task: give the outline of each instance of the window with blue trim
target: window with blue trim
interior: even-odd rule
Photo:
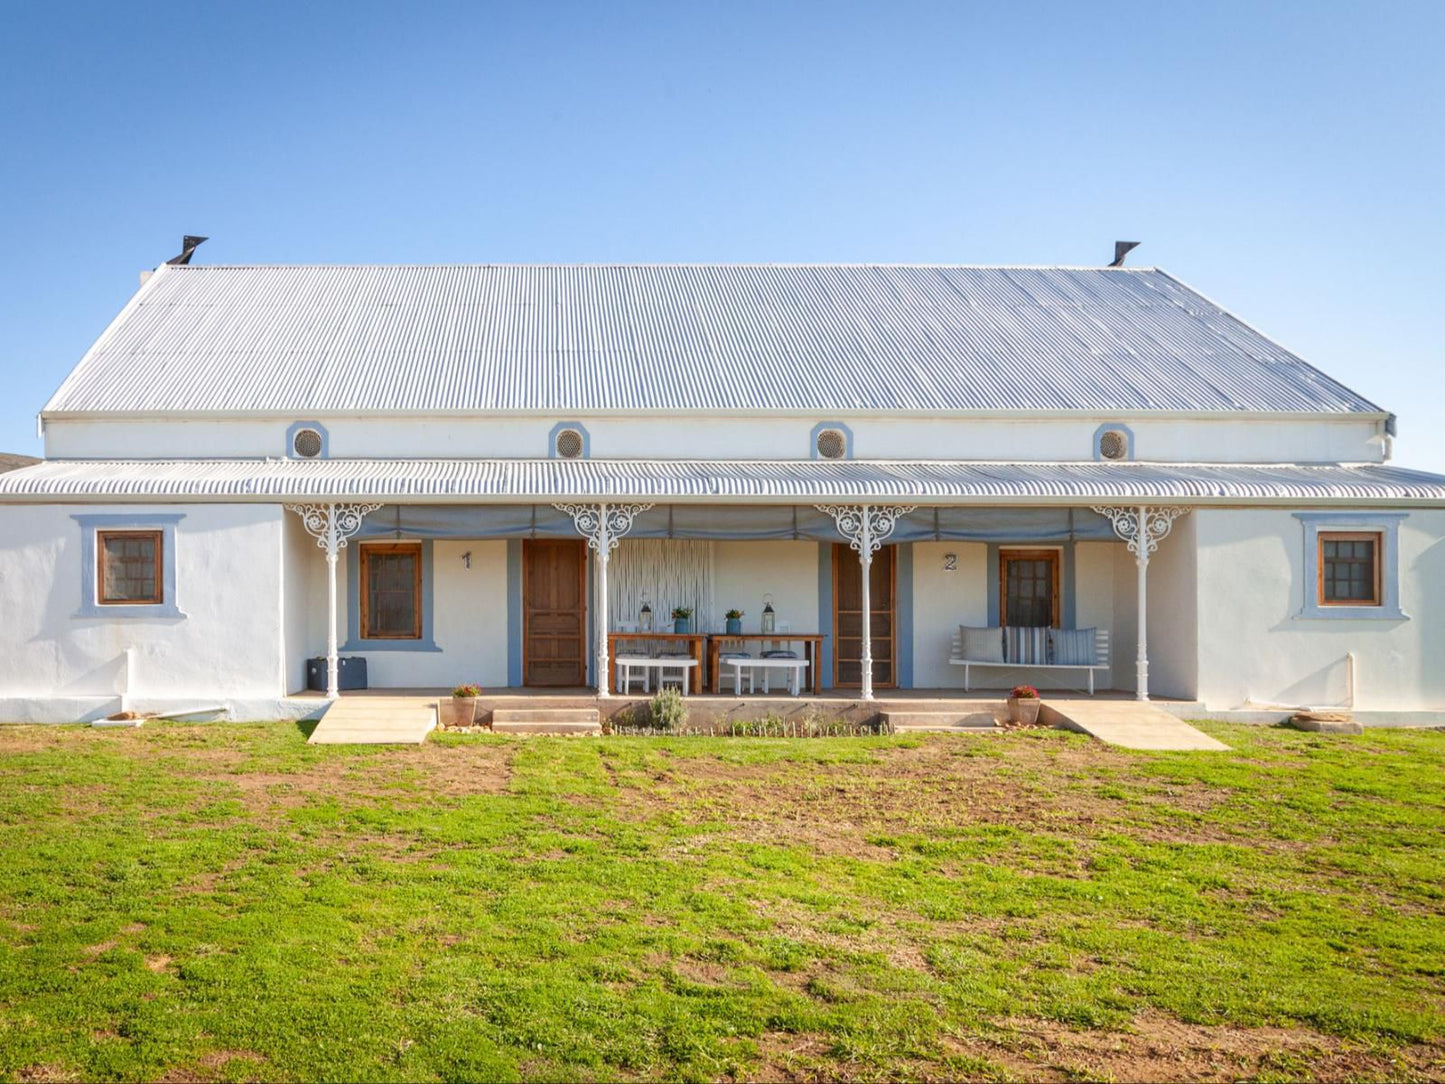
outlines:
[[[370,544],[360,546],[361,575],[360,622],[361,638],[371,640],[419,640],[422,636],[422,545],[414,543]]]
[[[163,532],[157,530],[102,531],[97,532],[97,603],[103,605],[163,604],[164,600],[163,579]]]
[[[104,513],[72,515],[80,530],[81,587],[79,607],[73,616],[80,618],[129,619],[186,618],[178,606],[177,577],[176,527],[185,514]]]
[[[1296,616],[1302,619],[1408,619],[1400,604],[1398,528],[1408,514],[1383,512],[1335,512],[1327,513],[1294,513],[1302,523],[1304,536],[1302,608]]]

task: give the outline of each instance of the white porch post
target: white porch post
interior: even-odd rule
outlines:
[[[914,510],[914,506],[873,506],[864,504],[856,506],[838,505],[817,505],[818,509],[833,518],[839,533],[849,540],[851,548],[859,554],[861,581],[861,699],[873,700],[872,650],[871,639],[871,595],[870,574],[873,557],[886,538],[891,535],[901,517]]]
[[[1160,541],[1169,534],[1174,520],[1187,513],[1189,509],[1176,507],[1154,508],[1101,507],[1095,506],[1093,510],[1109,519],[1117,536],[1126,542],[1128,550],[1135,555],[1137,575],[1136,699],[1146,702],[1149,698],[1148,685],[1147,626],[1147,566]]]
[[[589,546],[597,555],[597,571],[595,579],[596,665],[596,682],[599,697],[611,697],[609,667],[608,637],[609,629],[607,571],[611,552],[631,529],[636,516],[651,508],[654,504],[613,504],[602,503],[594,505],[554,504],[555,508],[571,516],[578,532],[586,538]]]
[[[317,539],[317,545],[325,551],[327,564],[328,600],[327,675],[327,698],[335,700],[339,695],[338,601],[336,581],[339,551],[347,546],[348,539],[358,532],[365,515],[380,508],[380,504],[344,504],[331,503],[322,505],[286,505],[289,510],[298,514],[307,532]]]
[[[596,642],[597,661],[596,668],[598,691],[600,696],[606,697],[611,695],[611,676],[609,670],[608,632],[609,626],[608,603],[608,568],[611,549],[616,543],[611,539],[607,524],[607,504],[599,505],[600,516],[599,544],[597,550],[597,573],[595,582],[597,635]]]
[[[869,508],[864,504],[861,509],[860,523],[861,527],[858,547],[861,579],[860,590],[861,619],[860,692],[862,699],[873,700],[873,660],[871,642],[871,569],[873,545],[869,521]]]

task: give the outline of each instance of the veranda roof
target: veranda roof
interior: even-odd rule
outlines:
[[[1386,415],[1377,407],[1162,270],[1147,268],[981,267],[950,265],[629,265],[192,266],[161,266],[93,345],[43,410],[45,418],[97,414],[259,414],[300,418],[332,414],[527,412],[551,414],[753,411],[829,415],[890,412],[1228,412]]]
[[[889,502],[927,504],[1086,505],[1096,503],[1445,506],[1445,476],[1380,465],[1198,465],[1127,463],[900,461],[621,460],[497,459],[267,459],[263,460],[48,461],[0,475],[0,502],[217,501],[265,502],[346,500],[394,503],[544,503],[573,500],[733,503]]]

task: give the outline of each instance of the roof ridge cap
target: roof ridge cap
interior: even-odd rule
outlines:
[[[214,270],[363,269],[467,269],[496,268],[519,269],[664,269],[693,268],[870,269],[1080,271],[1139,273],[1158,273],[1161,269],[1156,266],[1118,267],[1058,264],[995,264],[928,262],[869,262],[849,261],[827,262],[789,261],[570,262],[525,262],[497,261],[470,263],[265,263],[224,263],[177,265],[177,269],[187,272]]]

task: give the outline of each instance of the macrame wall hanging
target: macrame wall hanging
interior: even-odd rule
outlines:
[[[608,568],[609,614],[614,631],[621,623],[636,623],[645,595],[654,615],[654,628],[659,631],[671,631],[672,612],[675,607],[687,607],[693,610],[693,632],[715,632],[712,541],[702,540],[623,539],[612,555]]]

